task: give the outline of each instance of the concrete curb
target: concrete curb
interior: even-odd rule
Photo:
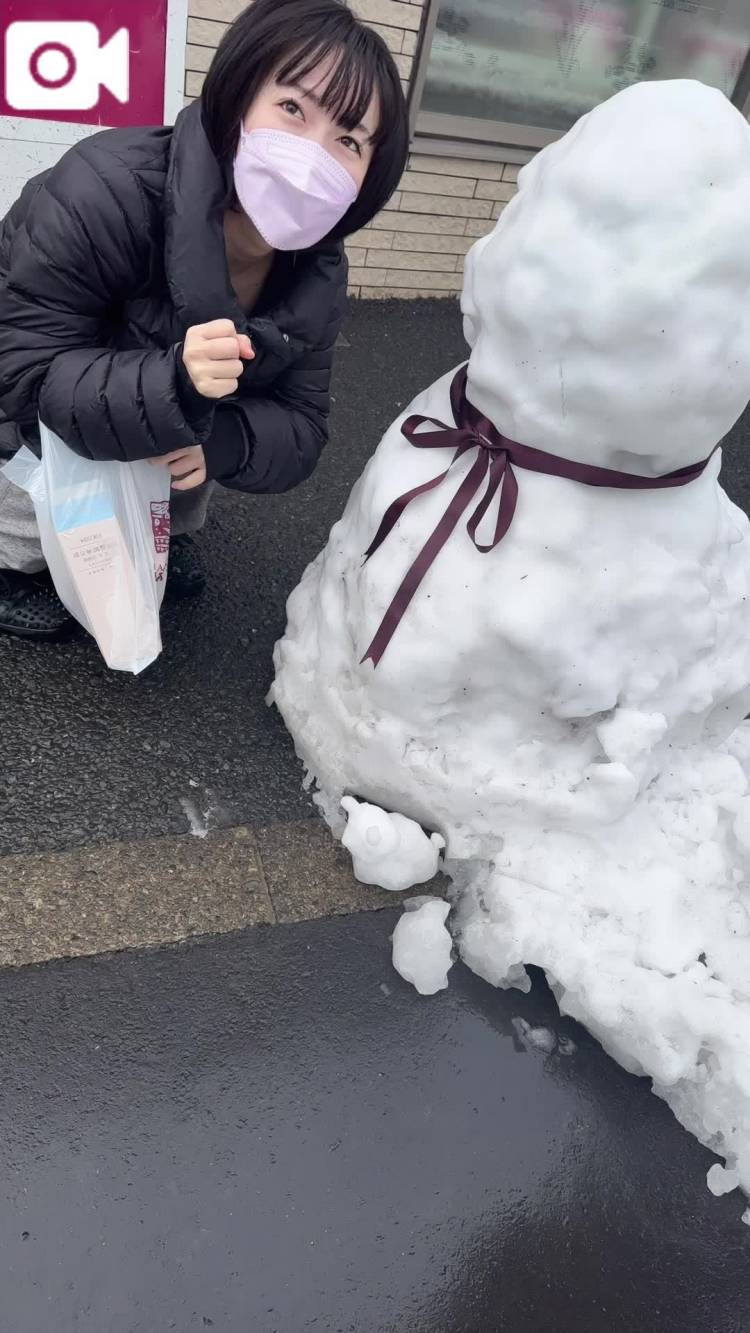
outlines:
[[[362,886],[353,877],[349,858],[320,820],[303,820],[257,828],[239,827],[198,837],[189,834],[134,842],[117,842],[60,852],[0,857],[0,967],[19,966],[54,959],[173,943],[195,936],[223,934],[250,926],[279,924],[392,907],[402,897]]]

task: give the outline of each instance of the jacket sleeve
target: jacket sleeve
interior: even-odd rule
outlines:
[[[77,453],[95,459],[130,460],[158,455],[206,439],[213,421],[213,403],[192,399],[180,390],[178,373],[181,343],[169,350],[115,351],[103,344],[106,322],[121,301],[148,281],[152,223],[142,184],[126,166],[93,144],[83,144],[68,152],[32,196],[26,217],[12,237],[7,275],[0,283],[0,406],[9,418],[25,425],[39,417]]]
[[[328,438],[328,418],[330,406],[330,383],[333,348],[343,313],[344,292],[339,292],[336,297],[322,345],[309,350],[272,384],[268,396],[248,396],[218,406],[211,434],[204,443],[208,475],[228,488],[257,493],[276,493],[290,490],[312,474]]]

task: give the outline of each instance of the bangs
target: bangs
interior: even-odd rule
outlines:
[[[350,132],[362,123],[375,94],[379,90],[377,55],[363,33],[354,33],[354,40],[344,45],[334,38],[327,40],[312,39],[302,43],[278,70],[276,78],[279,83],[301,85],[322,63],[335,62],[334,69],[324,89],[316,88],[314,93],[321,105],[341,127]],[[383,114],[383,98],[381,93],[378,126],[373,137],[373,143],[377,144],[382,136]]]

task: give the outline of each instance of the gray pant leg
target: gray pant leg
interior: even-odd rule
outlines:
[[[29,495],[0,475],[0,568],[27,573],[41,572],[46,566],[39,537],[33,504]],[[209,482],[188,492],[172,492],[170,504],[173,535],[197,532],[204,526],[211,494],[216,483]]]
[[[206,520],[209,502],[216,485],[214,481],[209,481],[200,486],[185,492],[172,492],[170,503],[171,529],[173,535],[192,534],[202,529]]]
[[[47,566],[42,551],[33,503],[29,495],[0,474],[0,569],[13,570],[28,574],[40,572]]]

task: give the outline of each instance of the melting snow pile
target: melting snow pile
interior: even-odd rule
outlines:
[[[440,848],[420,830],[435,830],[445,842],[452,932],[462,959],[495,986],[528,988],[527,964],[544,967],[563,1011],[582,1021],[627,1069],[647,1075],[686,1127],[727,1159],[729,1174],[713,1177],[713,1187],[750,1186],[750,730],[743,722],[750,708],[750,527],[718,485],[720,455],[689,485],[649,490],[603,489],[518,468],[519,505],[507,535],[491,550],[478,550],[461,520],[427,573],[377,668],[362,660],[393,595],[478,455],[470,449],[445,480],[407,506],[384,545],[363,565],[362,557],[392,501],[444,471],[452,455],[408,443],[400,427],[411,412],[451,423],[450,374],[425,390],[385,434],[323,551],[290,598],[288,632],[277,648],[274,695],[335,834],[345,834],[345,817],[370,828],[351,796],[381,808],[380,840],[349,831],[363,879],[400,887],[424,880]],[[639,84],[598,108],[521,171],[519,195],[468,258],[463,305],[470,352],[467,397],[508,438],[569,460],[656,478],[709,456],[750,398],[750,128],[722,95],[693,82]],[[395,940],[397,964],[427,993],[445,984],[450,958],[444,905],[433,902],[404,917]],[[491,545],[497,499],[476,534],[479,545]],[[390,828],[390,811],[422,828]]]
[[[393,938],[393,962],[400,975],[413,984],[420,994],[431,995],[448,986],[448,972],[452,964],[452,937],[444,925],[451,909],[449,904],[437,898],[425,897],[407,903],[405,912],[396,926]]]

